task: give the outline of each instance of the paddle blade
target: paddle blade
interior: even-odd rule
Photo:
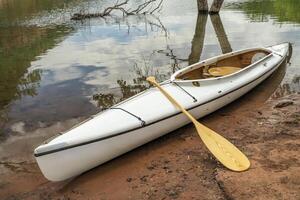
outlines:
[[[212,130],[198,122],[194,117],[169,94],[156,82],[155,77],[148,77],[147,80],[148,81],[158,88],[167,99],[179,109],[193,122],[196,127],[198,133],[204,143],[216,158],[226,167],[234,171],[245,171],[250,167],[250,163],[247,157],[240,151],[234,145],[218,134]]]
[[[212,130],[205,126],[199,123],[195,123],[196,128],[199,135],[207,147],[216,158],[226,167],[234,171],[243,171],[247,170],[250,166],[250,162],[246,156],[236,147],[226,139]]]

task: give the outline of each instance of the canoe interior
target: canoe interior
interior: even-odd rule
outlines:
[[[203,79],[219,77],[227,75],[238,71],[262,59],[271,53],[271,52],[261,49],[259,50],[254,50],[234,55],[230,55],[222,58],[222,57],[215,62],[206,64],[200,63],[197,65],[193,65],[180,73],[175,77],[178,80],[188,80]],[[214,72],[220,72],[218,73],[212,73]]]

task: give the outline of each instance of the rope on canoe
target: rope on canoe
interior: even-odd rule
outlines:
[[[172,82],[177,86],[183,91],[187,94],[192,98],[194,102],[197,102],[197,99],[195,97],[185,90],[185,89],[175,82]]]
[[[146,125],[146,122],[143,120],[138,116],[122,108],[118,107],[111,107],[106,109],[110,109],[121,110],[129,114],[137,119],[141,122],[141,125],[142,127]]]

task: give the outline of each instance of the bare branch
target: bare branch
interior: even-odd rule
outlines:
[[[161,8],[163,1],[164,0],[161,0],[157,6],[157,7],[153,9],[150,13],[151,14],[152,14],[157,10]]]
[[[159,28],[163,31],[164,31],[165,35],[165,37],[168,37],[169,33],[167,29],[163,24],[159,18],[160,17],[158,17],[154,15],[152,15],[154,19],[156,19],[157,20],[159,24],[155,23],[152,21],[148,21],[150,25],[153,25]]]
[[[132,14],[137,13],[135,14],[139,13],[151,3],[157,1],[155,0],[148,0],[150,1],[146,1],[142,4],[138,6],[135,10],[131,11]]]
[[[126,6],[130,0],[124,0],[123,2],[119,3],[119,1],[116,1],[114,5],[106,8],[101,12],[97,13],[87,13],[79,12],[81,13],[76,13],[70,18],[73,20],[81,20],[90,18],[94,18],[99,17],[103,18],[106,16],[111,16],[112,12],[115,11],[120,11],[123,15],[124,16],[134,15],[141,14],[148,14],[146,13],[152,14],[156,11],[157,11],[161,8],[163,0],[146,0],[145,2],[139,5],[135,9],[131,10],[127,8],[126,7]],[[158,2],[159,1],[159,2],[155,8],[153,10],[152,7],[152,3]],[[148,11],[145,11],[146,8],[150,8]]]

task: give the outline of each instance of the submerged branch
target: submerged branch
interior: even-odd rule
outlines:
[[[123,16],[135,15],[140,14],[153,14],[154,12],[159,10],[162,6],[162,4],[163,0],[147,0],[143,3],[139,5],[134,9],[132,10],[126,7],[130,0],[124,0],[123,2],[119,3],[119,1],[116,1],[114,5],[106,8],[101,12],[97,13],[85,13],[81,12],[79,13],[75,13],[71,18],[71,20],[81,20],[86,19],[99,17],[103,18],[107,16],[111,16],[113,11],[117,11],[121,12]],[[154,2],[160,2],[154,8],[152,7]],[[150,8],[147,10],[145,9]]]

